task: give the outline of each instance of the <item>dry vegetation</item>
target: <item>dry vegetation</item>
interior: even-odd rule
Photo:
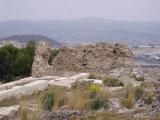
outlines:
[[[145,99],[146,104],[151,104],[154,96],[153,92],[149,91],[145,91],[144,83],[140,86],[136,87],[131,86],[124,87],[125,93],[121,91],[121,94],[118,94],[113,97],[110,92],[106,89],[107,87],[105,86],[116,86],[123,85],[119,79],[111,78],[106,78],[108,79],[104,80],[105,85],[104,86],[96,85],[98,84],[93,84],[89,81],[79,82],[78,81],[73,84],[72,85],[71,89],[66,89],[68,88],[54,86],[50,87],[44,91],[34,94],[30,96],[25,96],[20,99],[14,98],[3,100],[0,103],[0,107],[7,106],[9,106],[19,104],[20,106],[20,119],[23,120],[38,120],[38,119],[44,112],[45,111],[54,111],[63,109],[74,110],[87,111],[87,115],[81,117],[80,120],[101,120],[105,119],[110,120],[134,120],[132,115],[130,114],[119,114],[115,112],[106,112],[104,111],[108,109],[108,102],[111,96],[112,96],[112,98],[117,98],[121,99],[121,103],[123,107],[125,107],[129,109],[133,108],[136,102],[140,99]],[[91,80],[97,77],[92,74],[90,76]],[[80,119],[78,118],[77,118],[71,117],[71,120]],[[97,111],[101,111],[98,115]],[[144,120],[142,119],[134,119],[137,120]],[[155,120],[157,119],[152,119]]]

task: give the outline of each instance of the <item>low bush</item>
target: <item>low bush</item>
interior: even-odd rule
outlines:
[[[122,101],[122,105],[128,108],[131,108],[134,104],[135,100],[134,93],[134,88],[131,86],[127,86],[125,96],[122,100],[121,103]]]
[[[73,83],[71,87],[73,89],[81,89],[85,90],[88,89],[91,84],[91,82],[89,81],[77,81]]]
[[[103,81],[106,86],[113,87],[120,86],[124,86],[123,82],[121,80],[114,78],[109,77],[107,78]]]
[[[105,107],[108,107],[106,105],[108,104],[106,104],[108,100],[108,92],[103,89],[101,89],[99,85],[92,84],[89,88],[88,90],[89,92],[89,96],[91,101],[89,103],[90,108],[93,110],[97,110],[103,107],[107,108]]]
[[[88,88],[89,92],[90,99],[91,98],[95,98],[96,96],[100,91],[100,86],[98,85],[93,84],[89,86],[91,87]]]
[[[135,96],[136,101],[137,100],[141,98],[141,97],[144,93],[144,88],[141,86],[137,86],[139,87],[136,87],[134,92]]]
[[[96,75],[94,73],[90,73],[88,77],[88,79],[96,79]]]
[[[43,96],[42,101],[42,105],[44,110],[46,110],[51,111],[53,107],[54,103],[54,100],[55,94],[50,92],[48,92]]]
[[[93,110],[97,110],[103,107],[104,107],[105,103],[105,101],[100,99],[95,99],[91,101],[90,106],[91,104],[91,109]]]

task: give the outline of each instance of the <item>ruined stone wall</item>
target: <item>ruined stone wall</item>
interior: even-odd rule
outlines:
[[[48,65],[48,61],[50,53],[50,48],[48,43],[40,42],[37,45],[34,62],[33,61],[32,74],[34,76],[54,75],[61,75],[67,73],[76,73],[85,72],[102,73],[106,73],[113,68],[116,68],[122,66],[129,66],[132,64],[131,59],[132,53],[127,46],[127,45],[118,44],[102,43],[91,44],[78,46],[72,47],[65,47],[61,48],[59,54],[53,59],[52,64],[52,66]]]
[[[56,73],[59,72],[66,72],[70,71],[79,72],[88,72],[101,73],[105,73],[109,71],[110,69],[125,65],[127,66],[132,64],[131,59],[132,53],[128,47],[126,46],[128,45],[116,44],[102,43],[99,43],[95,44],[91,44],[82,46],[72,47],[65,47],[61,49],[60,50],[59,54],[56,56],[52,63],[52,67],[53,67]]]
[[[35,54],[34,61],[32,65],[32,76],[36,76],[37,77],[45,75],[47,75],[47,69],[51,68],[50,67],[48,63],[48,61],[50,54],[50,46],[48,42],[41,41],[36,44],[36,49]]]

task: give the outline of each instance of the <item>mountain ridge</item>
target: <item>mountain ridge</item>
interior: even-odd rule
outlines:
[[[130,44],[153,44],[157,43],[160,44],[160,21],[150,22],[141,22],[119,21],[115,21],[106,19],[90,18],[81,18],[83,19],[69,20],[63,20],[35,21],[28,21],[30,20],[24,21],[19,21],[15,20],[15,21],[0,22],[0,37],[6,37],[13,34],[38,34],[43,35],[58,41],[59,42],[69,42],[73,43],[82,42],[111,42],[109,41],[116,42],[124,42]]]

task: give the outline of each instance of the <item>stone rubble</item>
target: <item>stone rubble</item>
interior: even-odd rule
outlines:
[[[156,89],[155,92],[155,96],[152,103],[152,115],[153,115],[157,114],[156,115],[160,114],[160,87]]]
[[[17,119],[18,120],[19,115],[18,112],[19,114],[19,109],[20,107],[16,105],[16,106],[5,107],[1,107],[0,110],[0,120],[16,120]]]
[[[78,110],[62,110],[60,111],[51,112],[47,112],[43,114],[42,114],[39,120],[67,120],[70,119],[68,118],[72,116],[76,117],[80,117],[84,114]]]

